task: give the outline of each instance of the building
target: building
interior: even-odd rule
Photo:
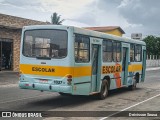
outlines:
[[[125,35],[125,33],[122,29],[121,27],[117,26],[106,26],[104,27],[88,27],[84,28],[87,29],[97,31],[106,33],[114,35],[121,36],[121,38],[124,33]]]
[[[27,19],[22,18],[8,15],[2,14],[0,14],[0,70],[8,70],[19,71],[19,57],[20,47],[20,43],[22,28],[23,26],[32,25],[37,25],[48,24],[50,23],[43,22]]]

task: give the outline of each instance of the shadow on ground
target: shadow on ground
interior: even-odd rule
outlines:
[[[15,107],[11,109],[24,111],[28,110],[26,111],[47,111],[52,109],[53,110],[58,108],[58,109],[62,107],[64,109],[66,108],[67,111],[68,107],[70,108],[73,108],[79,106],[94,102],[98,102],[95,104],[99,104],[97,103],[102,101],[98,99],[97,96],[87,96],[73,95],[75,96],[70,95],[64,96],[58,95],[54,96],[50,95],[51,96],[47,97],[46,96],[41,98],[35,99],[37,98],[33,99],[32,99],[25,103],[20,103],[23,105],[19,106],[18,104],[18,108]],[[120,88],[122,89],[114,90],[110,91],[109,94],[108,98],[115,97],[116,95],[123,94],[127,92],[132,92],[130,91],[126,88]],[[137,92],[141,90],[143,88],[138,88],[134,91],[138,91]],[[107,97],[105,100],[107,101]]]

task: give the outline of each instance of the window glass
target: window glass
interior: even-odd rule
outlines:
[[[116,42],[113,42],[113,62],[114,60],[116,63],[117,59],[116,61],[116,56],[117,50],[116,52],[117,46]]]
[[[80,35],[76,35],[75,40],[75,61],[78,62],[89,62],[89,54],[90,56],[89,52],[90,46],[89,37],[84,36]]]
[[[142,49],[141,45],[136,45],[135,48],[135,61],[140,62],[141,61]]]
[[[117,50],[116,57],[116,61],[119,62],[121,61],[121,43],[117,43]]]
[[[103,61],[106,62],[111,62],[112,60],[112,50],[113,46],[112,45],[112,41],[110,40],[103,40]]]
[[[41,57],[46,58],[44,57],[57,58],[63,58],[67,56],[67,33],[66,31],[56,30],[27,30],[25,33],[24,37],[23,54],[24,56],[31,57]]]
[[[24,45],[23,50],[23,54],[26,56],[32,56],[32,54],[36,54],[32,52],[35,51],[33,49],[34,45],[33,41],[33,37],[31,36],[25,36]]]
[[[120,62],[121,60],[121,43],[119,42],[113,42],[113,61],[116,62]]]
[[[135,59],[134,54],[135,49],[133,48],[135,48],[134,45],[135,44],[130,44],[130,62],[134,62],[134,57]]]
[[[34,50],[35,54],[36,55],[50,57],[49,54],[50,56],[50,39],[40,38],[35,38],[35,52]]]

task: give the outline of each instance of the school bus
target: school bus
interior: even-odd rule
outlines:
[[[61,94],[82,95],[92,95],[96,94],[100,99],[104,99],[108,96],[108,91],[111,90],[123,87],[127,87],[132,90],[136,88],[137,83],[144,82],[145,77],[146,61],[146,45],[143,41],[130,39],[111,35],[99,32],[84,29],[71,26],[55,25],[37,25],[33,26],[27,26],[23,27],[21,40],[20,57],[20,76],[19,87],[22,89],[26,89],[44,91],[57,92]]]

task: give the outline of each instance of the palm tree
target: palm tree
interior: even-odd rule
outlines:
[[[51,14],[51,22],[52,24],[61,25],[64,20],[65,19],[60,20],[61,18],[60,19],[61,15],[58,15],[55,11],[52,16]]]

